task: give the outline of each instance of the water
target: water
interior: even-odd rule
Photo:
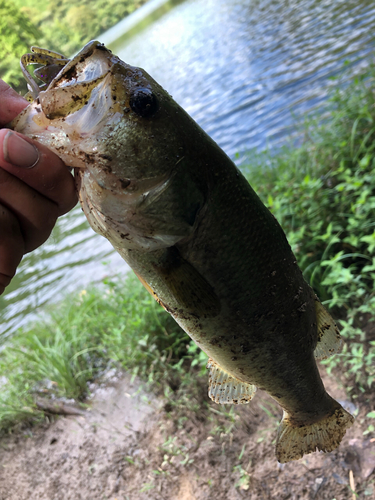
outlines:
[[[182,3],[175,0],[166,4],[149,20],[143,20],[137,33],[132,26],[132,37],[124,36],[109,45],[125,62],[145,68],[194,118],[218,143],[240,166],[250,149],[278,148],[290,133],[298,129],[298,120],[313,110],[318,110],[322,115],[327,112],[327,97],[331,88],[338,84],[332,77],[342,74],[347,78],[364,70],[373,59],[375,44],[375,5],[372,1],[324,0],[275,0],[188,0]],[[9,335],[19,326],[34,318],[44,304],[56,302],[63,295],[84,287],[117,271],[125,274],[128,268],[112,249],[109,243],[90,229],[79,207],[61,219],[47,243],[24,259],[14,280],[0,300],[2,335]],[[121,37],[120,28],[116,28],[102,37],[104,42],[107,37]]]

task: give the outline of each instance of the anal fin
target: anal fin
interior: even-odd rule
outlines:
[[[209,389],[208,394],[211,400],[219,404],[248,404],[256,392],[256,386],[243,382],[234,377],[224,370],[214,361],[210,357],[207,366],[210,370],[209,379]]]
[[[318,341],[314,352],[315,358],[319,360],[328,358],[332,355],[340,352],[343,345],[343,341],[340,335],[338,328],[330,314],[327,311],[315,295],[315,304],[317,323],[317,329]]]

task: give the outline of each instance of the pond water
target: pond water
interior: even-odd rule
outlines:
[[[361,72],[373,61],[375,45],[375,5],[373,1],[326,0],[187,0],[163,3],[163,10],[142,21],[137,27],[130,23],[132,37],[123,33],[123,24],[99,38],[104,42],[117,32],[118,39],[108,46],[126,62],[144,68],[169,92],[241,167],[249,150],[276,149],[298,128],[299,119],[315,110],[323,115],[328,112],[327,95],[339,81],[331,78],[343,74],[340,83]],[[0,316],[1,334],[4,338],[39,313],[45,304],[54,302],[74,290],[83,289],[90,282],[99,282],[106,276],[118,272],[125,274],[128,268],[106,240],[92,232],[78,206],[69,214],[61,218],[51,237],[40,249],[25,257],[14,280],[0,299]]]

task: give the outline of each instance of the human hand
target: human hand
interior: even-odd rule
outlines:
[[[1,128],[19,114],[29,103],[0,79],[0,295],[10,282],[24,254],[32,251],[46,241],[52,230],[58,217],[72,209],[77,202],[77,198],[73,178],[69,170],[65,165],[54,153],[44,146],[19,133]]]

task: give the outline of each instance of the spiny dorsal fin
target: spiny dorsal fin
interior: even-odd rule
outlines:
[[[343,341],[341,337],[338,329],[334,321],[331,316],[324,307],[315,295],[315,305],[317,321],[317,328],[318,342],[316,347],[314,353],[316,359],[325,359],[341,351],[343,345]]]
[[[210,369],[209,380],[209,389],[208,394],[211,400],[219,404],[245,404],[249,403],[256,391],[256,386],[242,382],[225,371],[214,361],[210,358],[206,367]]]

